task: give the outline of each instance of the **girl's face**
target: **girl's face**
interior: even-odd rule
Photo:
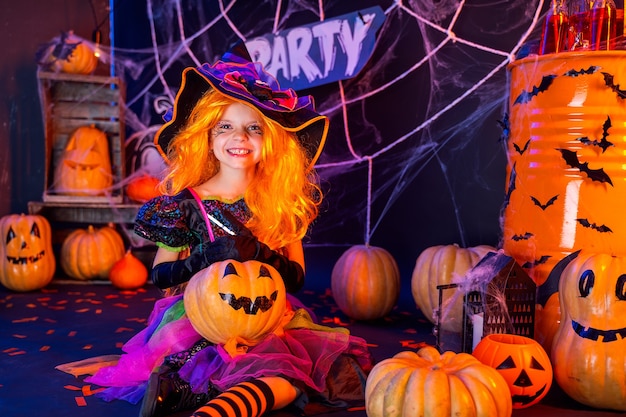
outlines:
[[[219,121],[211,131],[212,149],[222,168],[226,166],[235,169],[252,169],[260,161],[263,138],[262,122],[255,111],[248,106],[240,103],[233,103],[227,107]]]

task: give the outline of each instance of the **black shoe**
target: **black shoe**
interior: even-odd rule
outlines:
[[[149,380],[148,385],[141,404],[140,417],[162,417],[170,415],[180,411],[196,409],[204,405],[218,394],[212,389],[208,393],[196,394],[192,392],[191,387],[189,383],[181,379],[177,372],[171,370],[171,368],[163,366],[158,371],[152,373]]]

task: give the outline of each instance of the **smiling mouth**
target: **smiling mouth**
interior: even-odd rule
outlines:
[[[620,340],[626,338],[626,328],[624,328],[613,330],[603,330],[592,328],[593,327],[586,328],[581,324],[573,320],[572,321],[572,326],[575,333],[581,337],[589,339],[594,341],[598,341],[599,337],[602,336],[602,343],[607,342],[618,341],[618,335]]]
[[[45,250],[41,250],[38,254],[26,257],[19,257],[7,256],[7,260],[10,264],[19,265],[24,265],[33,263],[37,262],[42,259],[45,255]]]
[[[227,152],[232,155],[240,156],[250,154],[252,151],[248,149],[236,148],[232,149],[228,149]]]
[[[534,395],[513,395],[512,398],[514,404],[521,404],[523,405],[528,404],[532,402],[540,396],[542,395],[546,388],[546,384]]]

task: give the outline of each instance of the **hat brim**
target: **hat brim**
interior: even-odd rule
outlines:
[[[296,97],[292,90],[280,90],[275,79],[265,72],[258,63],[225,63],[220,61],[213,66],[206,64],[198,68],[189,67],[183,71],[181,86],[176,96],[173,110],[164,116],[166,122],[156,133],[154,141],[167,163],[167,152],[170,142],[184,126],[194,106],[208,90],[213,89],[238,101],[250,104],[288,131],[293,132],[304,151],[312,167],[320,156],[328,133],[329,121],[327,117],[316,112],[312,96]],[[262,92],[254,91],[255,86],[250,87],[250,82],[259,80],[263,88]],[[233,74],[243,80],[242,86],[233,81]],[[274,92],[277,97],[271,97]]]

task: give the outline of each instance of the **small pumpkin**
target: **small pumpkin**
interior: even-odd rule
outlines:
[[[13,214],[4,216],[0,220],[0,236],[2,240],[0,244],[0,283],[10,290],[22,292],[40,289],[51,283],[55,273],[56,263],[52,248],[50,223],[43,217],[38,215]]]
[[[441,354],[433,346],[426,346],[416,351],[403,351],[390,358],[382,360],[374,366],[367,378],[365,392],[365,404],[368,417],[402,417],[425,416],[441,417],[458,416],[476,416],[507,417],[512,415],[512,402],[507,383],[495,369],[482,363],[470,354],[448,351]]]
[[[131,201],[139,203],[144,203],[153,198],[161,195],[157,187],[159,186],[160,180],[152,176],[143,173],[142,175],[132,178],[126,187],[126,194]]]
[[[108,279],[109,273],[114,264],[123,257],[126,251],[122,237],[110,224],[97,229],[92,224],[85,229],[78,229],[71,232],[63,241],[60,255],[61,267],[67,276],[79,280]]]
[[[148,268],[128,249],[125,254],[121,259],[114,263],[109,273],[109,279],[116,288],[124,290],[130,290],[139,288],[143,286],[147,283],[148,275]]]
[[[72,133],[55,170],[55,189],[58,193],[70,195],[103,195],[107,189],[112,186],[113,181],[107,135],[102,131],[91,124],[91,126],[81,126]]]
[[[553,339],[551,356],[555,379],[564,392],[578,402],[596,408],[626,411],[626,257],[602,253],[595,253],[583,250],[569,263],[560,276],[559,293],[561,317],[559,327]]]
[[[358,320],[371,320],[384,317],[392,310],[398,299],[400,291],[400,275],[398,266],[395,260],[389,252],[382,248],[368,245],[358,245],[350,248],[342,254],[334,266],[331,273],[331,289],[333,297],[339,309],[349,317]]]
[[[547,353],[538,342],[525,336],[510,334],[491,334],[484,337],[476,346],[472,354],[483,363],[494,368],[503,376],[509,387],[512,398],[513,409],[526,408],[537,403],[547,395],[552,384],[553,376],[553,369]]]
[[[468,271],[472,268],[490,251],[497,251],[494,247],[487,245],[481,245],[473,247],[463,248],[456,244],[449,245],[438,245],[430,247],[421,252],[416,261],[411,280],[412,295],[417,306],[427,319],[436,324],[435,313],[439,307],[439,291],[436,286],[461,282]],[[459,296],[457,291],[449,290],[442,292],[442,321],[440,325],[443,330],[459,333],[462,331],[462,323],[463,299]]]
[[[229,259],[214,263],[194,275],[187,284],[183,297],[186,314],[195,330],[209,341],[218,344],[224,344],[225,350],[234,356],[240,352],[239,346],[254,346],[268,334],[274,332],[279,326],[286,311],[286,292],[283,279],[274,267],[255,260],[243,262]]]
[[[93,48],[88,44],[74,34],[73,31],[63,32],[63,33],[48,44],[46,52],[47,56],[43,65],[49,69],[59,72],[88,75],[94,72],[98,63],[98,58]]]

